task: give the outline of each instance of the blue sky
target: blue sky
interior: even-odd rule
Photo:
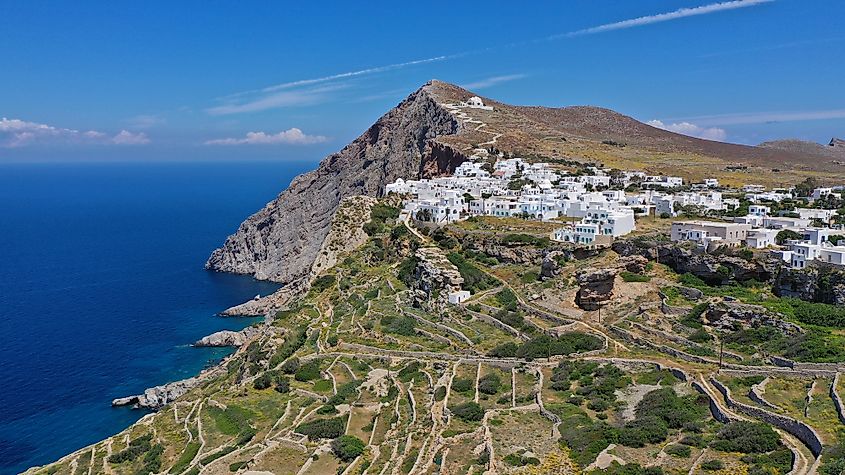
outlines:
[[[189,1],[171,2],[55,2],[35,0],[7,0],[0,13],[0,161],[246,159],[314,160],[341,147],[431,77],[473,87],[478,93],[510,103],[558,106],[587,104],[607,107],[672,130],[726,141],[755,144],[765,140],[793,137],[823,142],[845,134],[845,96],[843,92],[845,37],[839,19],[845,17],[845,2],[837,0],[634,1],[574,0],[563,2],[430,2],[407,5],[388,1],[319,3]]]

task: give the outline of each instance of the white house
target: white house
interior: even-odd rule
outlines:
[[[705,187],[706,186],[710,188],[715,188],[719,186],[719,182],[718,179],[713,178],[709,178],[704,180]]]
[[[779,231],[774,229],[756,228],[749,230],[746,236],[746,245],[751,248],[760,249],[766,248],[770,246],[774,246],[776,243],[776,236]]]
[[[831,188],[820,187],[813,190],[811,197],[812,200],[817,200],[822,198],[833,193],[833,189]]]

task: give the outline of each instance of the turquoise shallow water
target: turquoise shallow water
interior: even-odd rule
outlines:
[[[245,277],[207,272],[202,268],[206,258],[244,218],[283,191],[295,175],[313,167],[311,163],[226,163],[128,164],[38,164],[0,165],[0,410],[0,473],[15,473],[34,465],[46,463],[125,428],[144,413],[124,408],[110,408],[110,399],[140,392],[145,388],[192,375],[226,355],[228,350],[191,348],[188,344],[219,329],[240,329],[255,320],[218,317],[215,313],[257,295],[271,293],[277,286]]]

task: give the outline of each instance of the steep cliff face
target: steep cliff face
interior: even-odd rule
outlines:
[[[333,216],[343,198],[355,195],[378,196],[387,184],[399,178],[429,177],[451,172],[466,158],[458,151],[433,141],[435,137],[459,133],[460,124],[436,99],[437,89],[443,83],[433,82],[425,85],[381,118],[362,135],[339,152],[325,158],[315,170],[296,177],[287,190],[242,223],[236,233],[228,237],[223,246],[213,252],[206,264],[206,269],[252,275],[256,278],[288,283],[307,278],[328,233]]]

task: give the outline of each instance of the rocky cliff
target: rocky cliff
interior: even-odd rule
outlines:
[[[241,224],[236,233],[228,237],[223,246],[212,253],[205,266],[210,270],[252,275],[259,279],[270,280],[287,284],[307,278],[327,237],[333,217],[343,198],[355,195],[376,196],[383,192],[385,185],[399,178],[429,177],[452,172],[456,166],[466,159],[460,151],[433,140],[437,137],[459,133],[460,125],[450,112],[441,106],[437,98],[438,90],[444,87],[443,83],[433,81],[423,86],[382,117],[362,135],[340,151],[325,158],[315,170],[298,176],[283,193]]]

